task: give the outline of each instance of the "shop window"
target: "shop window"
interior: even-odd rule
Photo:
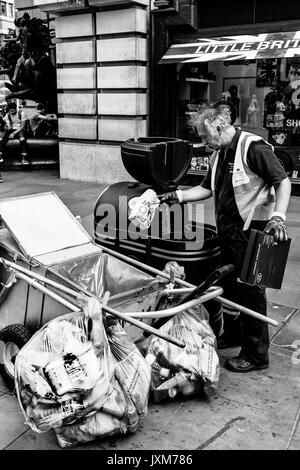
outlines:
[[[194,147],[194,156],[192,163],[192,170],[205,170],[208,164],[209,149],[195,131],[192,131],[188,124],[191,113],[196,112],[204,105],[214,104],[224,95],[230,97],[236,108],[237,117],[234,125],[245,131],[253,133],[262,137],[274,146],[276,152],[293,152],[300,156],[300,58],[277,58],[246,61],[231,61],[230,64],[220,61],[189,65],[178,64],[179,78],[179,93],[177,131],[178,137],[190,140]],[[289,176],[300,177],[300,160],[291,156],[291,161],[296,162],[297,169],[289,170]]]
[[[223,94],[234,99],[237,113],[236,125],[239,125],[244,128],[248,127],[253,129],[262,127],[263,115],[263,92],[256,88],[256,76],[251,77],[243,77],[223,78]]]
[[[6,2],[1,1],[0,3],[0,7],[1,15],[3,16],[7,16],[6,7]]]
[[[281,74],[277,82],[269,93],[265,95],[264,124],[268,131],[269,135],[269,140],[273,145],[282,146],[300,146],[300,58],[283,59],[283,66],[281,69]]]
[[[202,142],[189,127],[187,124],[191,113],[195,112],[203,105],[210,104],[210,86],[214,84],[216,80],[215,75],[211,72],[208,71],[208,64],[195,64],[194,66],[178,65],[179,71],[179,88],[178,131],[178,136],[182,138]]]

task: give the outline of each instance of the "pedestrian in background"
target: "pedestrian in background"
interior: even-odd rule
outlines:
[[[31,116],[30,121],[30,129],[32,134],[34,138],[52,137],[57,135],[57,116],[54,114],[47,114],[45,106],[43,103],[38,103],[35,113]]]
[[[5,147],[8,141],[17,138],[20,143],[20,150],[22,162],[24,164],[28,164],[27,156],[26,133],[25,129],[26,123],[26,116],[23,110],[17,108],[17,104],[12,101],[7,104],[7,112],[4,117],[4,131],[0,139],[0,159],[5,159]]]

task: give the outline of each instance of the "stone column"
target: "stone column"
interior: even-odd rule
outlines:
[[[60,178],[111,184],[123,180],[132,180],[123,166],[120,151],[120,143],[130,138],[148,135],[148,13],[145,0],[126,4],[126,8],[96,11],[104,2],[100,0],[89,0],[90,8],[86,8],[81,12],[75,12],[64,16],[61,8],[60,16],[56,18],[56,36],[58,103],[58,118],[60,144]]]

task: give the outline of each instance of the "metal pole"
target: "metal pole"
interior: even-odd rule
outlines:
[[[213,299],[220,303],[234,308],[243,313],[256,318],[273,326],[278,326],[278,322],[255,311],[242,306],[242,305],[236,303],[219,296]],[[101,245],[101,249],[105,252],[128,263],[138,267],[142,269],[152,273],[169,279],[169,275],[157,269],[135,260],[129,257],[114,251],[108,248]],[[174,280],[177,283],[185,287],[190,287],[195,288],[196,286],[188,282],[175,277]]]
[[[45,287],[41,284],[36,279],[32,279],[28,276],[20,272],[16,271],[15,274],[16,277],[25,281],[34,288],[35,288],[39,290],[45,294],[49,296],[55,300],[59,303],[65,306],[74,312],[78,312],[82,310],[75,305],[62,298],[62,297]]]
[[[100,245],[102,250],[105,252],[130,264],[140,268],[144,271],[147,271],[165,278],[169,280],[170,276],[166,273],[143,263],[133,259],[127,256],[115,251],[101,245]],[[195,288],[196,286],[192,284],[180,279],[175,277],[174,280],[175,282],[180,284],[186,287],[190,287]]]
[[[220,296],[217,296],[215,299],[217,302],[234,308],[240,311],[241,312],[265,322],[268,323],[273,326],[278,326],[278,322],[275,320],[271,318],[265,316],[253,310],[247,308]]]
[[[85,289],[81,289],[81,286],[68,279],[61,275],[58,276],[64,283],[69,283],[77,289],[75,290],[71,289],[60,284],[39,274],[22,267],[15,263],[6,260],[0,257],[0,261],[12,269],[23,274],[26,277],[17,276],[26,281],[33,287],[42,286],[42,285],[34,282],[31,278],[33,278],[39,281],[52,286],[59,290],[60,290],[69,294],[76,298],[80,291],[87,294],[90,297],[99,298],[95,295]],[[154,313],[149,312],[149,314],[143,313],[143,318],[157,318],[175,315],[175,314],[187,309],[192,308],[206,301],[216,297],[216,289],[206,293],[208,294],[202,298],[192,300],[180,306],[155,312],[155,317],[153,317]],[[42,289],[39,289],[45,293],[51,292],[53,298],[61,303],[64,300],[66,306],[76,307],[61,297],[46,288]],[[126,312],[126,314],[132,318],[138,318],[141,316],[141,312]],[[217,290],[219,294],[222,293],[222,289],[218,288]],[[103,309],[108,311],[105,305]],[[114,310],[116,316],[117,310]]]
[[[7,266],[25,274],[39,281],[52,286],[74,297],[75,295],[75,297],[79,294],[73,290],[58,283],[39,274],[29,270],[15,263],[10,261],[3,258],[0,258],[0,262],[1,262]]]
[[[197,299],[191,300],[183,304],[176,306],[168,308],[168,309],[145,312],[144,311],[142,315],[143,319],[154,319],[163,318],[175,315],[186,310],[193,308],[203,303],[215,298],[217,294],[220,294],[224,291],[220,287],[204,294]],[[127,310],[126,314],[132,318],[138,318],[141,316],[141,312],[128,312]],[[109,307],[105,306],[104,308],[109,312]]]
[[[213,287],[207,290],[205,294],[198,298],[184,303],[179,306],[173,307],[166,309],[158,311],[146,312],[126,312],[126,314],[132,318],[138,318],[143,317],[143,319],[150,318],[163,318],[168,316],[172,316],[183,311],[197,306],[201,304],[206,301],[214,299],[218,294],[222,294],[223,291],[221,287]],[[72,281],[59,274],[59,278],[63,281],[70,284],[70,285],[80,291],[81,287]],[[98,297],[85,289],[81,289],[83,293],[87,293],[88,296],[96,298]],[[106,304],[102,309],[109,311],[108,307]],[[115,312],[119,312],[116,309]]]
[[[181,348],[185,348],[185,344],[181,341],[168,335],[162,333],[158,330],[134,318],[129,317],[125,314],[106,306],[102,308],[107,311],[111,314],[146,331],[159,337],[164,340],[173,344]],[[45,287],[36,279],[32,279],[28,276],[20,272],[16,271],[15,273],[16,277],[23,280],[33,287],[41,291],[42,292],[68,308],[73,312],[79,312],[83,310],[67,301],[60,296],[56,294],[49,289]]]
[[[50,270],[55,275],[73,287],[78,291],[74,291],[51,280],[18,265],[3,258],[0,258],[1,262],[19,271],[27,274],[39,280],[65,292],[77,298],[77,296],[80,291],[91,297],[95,295],[82,288],[72,281]],[[278,326],[278,322],[270,317],[267,317],[253,310],[219,296],[217,296],[213,299],[220,303],[234,308],[245,314],[246,314],[264,322],[268,323],[273,326]],[[166,278],[169,278],[169,275],[149,266],[113,251],[105,247],[104,251],[108,251],[108,253],[118,258],[118,257],[122,258],[126,261],[132,262],[137,265],[146,269]],[[195,288],[194,284],[188,283],[178,278],[173,279],[178,283],[190,287]],[[65,302],[70,303],[66,299]]]
[[[110,307],[106,306],[105,305],[104,310],[105,310],[112,315],[117,317],[138,327],[167,341],[181,348],[185,348],[185,343],[170,336],[162,333],[157,329],[154,328],[149,325],[142,322],[132,317],[128,317],[127,311],[126,314],[125,314],[118,311]]]

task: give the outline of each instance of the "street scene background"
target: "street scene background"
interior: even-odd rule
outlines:
[[[268,315],[278,321],[278,327],[270,327],[271,346],[270,351],[270,368],[266,371],[255,371],[250,374],[234,374],[221,367],[218,391],[216,395],[191,398],[169,400],[156,405],[150,404],[148,413],[135,434],[113,438],[75,447],[78,450],[94,450],[99,449],[118,450],[189,450],[203,449],[214,450],[220,449],[227,450],[247,449],[260,450],[300,450],[300,437],[298,425],[300,405],[299,391],[300,385],[300,359],[299,346],[300,342],[299,289],[299,279],[300,259],[298,248],[300,239],[300,199],[294,195],[289,206],[287,227],[292,240],[291,251],[281,291],[268,290]],[[93,207],[102,188],[99,184],[83,183],[60,179],[56,171],[38,172],[6,172],[7,184],[0,187],[1,197],[12,197],[54,190],[75,216],[80,215],[84,227],[93,237]],[[0,448],[8,450],[59,450],[54,432],[38,434],[34,432],[26,425],[15,395],[11,393],[0,378],[0,420],[3,424],[0,429]],[[208,200],[205,204],[205,221],[213,221],[213,206]],[[237,348],[221,351],[221,366],[226,358],[235,355]]]
[[[233,100],[237,126],[270,142],[292,185],[292,195],[287,213],[286,224],[291,245],[281,290],[267,289],[268,315],[279,323],[277,327],[269,326],[270,342],[270,367],[265,370],[255,370],[248,374],[237,374],[225,369],[225,361],[238,355],[238,348],[219,349],[220,375],[216,392],[187,396],[180,395],[157,404],[150,402],[148,411],[135,432],[111,437],[76,446],[74,450],[152,451],[157,450],[300,450],[300,197],[300,7],[290,0],[284,3],[268,0],[242,3],[233,0],[230,5],[180,0],[6,0],[0,2],[0,184],[0,200],[54,191],[91,237],[95,240],[94,219],[97,200],[109,186],[115,196],[117,189],[134,193],[136,180],[146,187],[159,187],[162,192],[177,189],[185,189],[200,183],[208,170],[211,150],[188,123],[192,115],[203,107],[220,99]],[[10,390],[0,376],[0,450],[61,450],[54,431],[36,433],[26,423],[15,393]],[[216,227],[213,200],[203,201],[203,223]],[[3,342],[0,342],[0,357],[3,357]]]

